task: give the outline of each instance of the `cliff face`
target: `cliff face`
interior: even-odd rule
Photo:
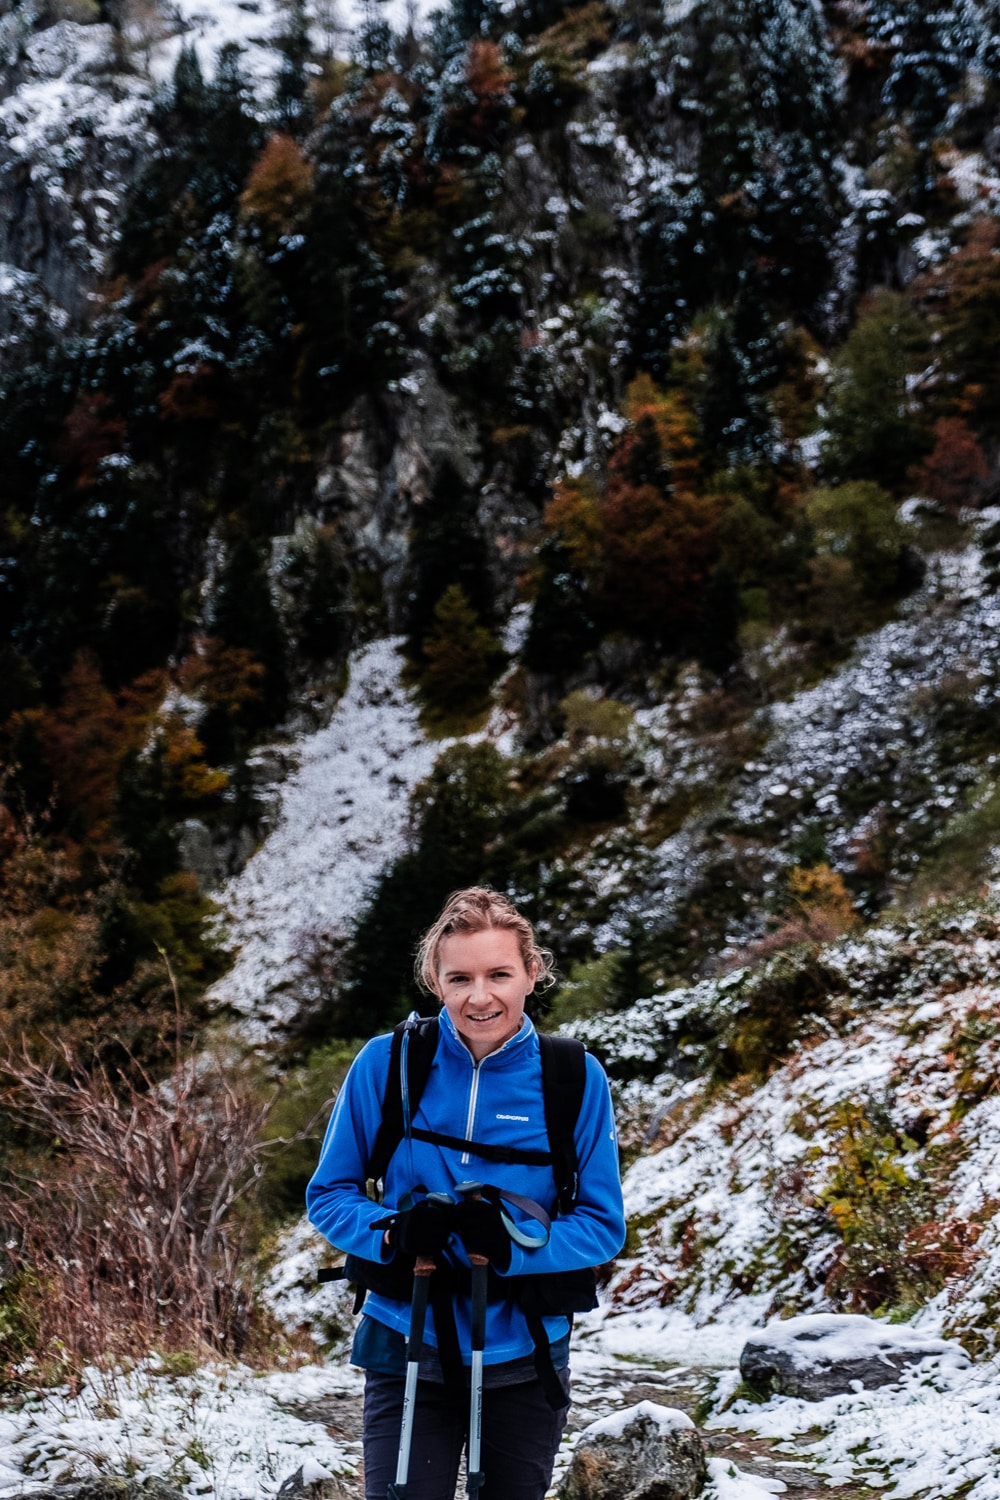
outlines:
[[[87,324],[106,274],[109,250],[115,238],[127,189],[154,141],[147,126],[151,88],[148,80],[123,70],[115,32],[106,24],[81,25],[65,19],[40,31],[32,31],[30,6],[0,18],[0,273],[5,281],[0,313],[0,367],[12,368],[38,354],[50,340],[77,332]]]

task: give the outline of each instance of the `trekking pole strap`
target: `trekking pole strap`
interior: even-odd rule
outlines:
[[[526,1249],[543,1248],[549,1241],[552,1221],[546,1210],[535,1201],[525,1196],[502,1189],[486,1187],[483,1196],[493,1200],[499,1208],[504,1227],[513,1242]],[[505,1204],[517,1209],[535,1221],[539,1228],[534,1234],[517,1224],[505,1208]]]

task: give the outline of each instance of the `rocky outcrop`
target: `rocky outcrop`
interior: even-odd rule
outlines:
[[[559,1500],[689,1500],[700,1493],[709,1475],[703,1443],[690,1418],[681,1411],[644,1400],[637,1405],[591,1424],[579,1436],[569,1469],[558,1490]]]
[[[18,365],[38,352],[39,342],[81,328],[88,318],[121,215],[124,195],[153,140],[148,128],[149,80],[122,70],[111,26],[66,21],[35,31],[30,5],[0,19],[0,286],[0,368]]]
[[[740,1371],[745,1382],[763,1395],[783,1395],[814,1401],[860,1388],[871,1389],[895,1382],[907,1368],[928,1358],[941,1358],[968,1365],[968,1357],[959,1345],[924,1335],[905,1325],[888,1325],[860,1315],[828,1314],[800,1316],[768,1325],[745,1344],[740,1360]]]

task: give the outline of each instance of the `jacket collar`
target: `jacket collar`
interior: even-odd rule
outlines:
[[[535,1036],[535,1029],[529,1017],[525,1013],[518,1031],[498,1048],[484,1057],[480,1062],[502,1060],[506,1063],[513,1053],[519,1061],[525,1047]],[[441,1035],[450,1051],[457,1052],[466,1058],[471,1065],[476,1063],[470,1051],[458,1033],[451,1017],[446,1008],[442,1005],[438,1016]]]

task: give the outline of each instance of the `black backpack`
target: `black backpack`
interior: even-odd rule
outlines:
[[[410,1126],[413,1138],[469,1152],[489,1162],[552,1166],[556,1189],[556,1212],[571,1213],[578,1196],[578,1162],[574,1136],[585,1088],[586,1050],[578,1040],[539,1033],[544,1110],[549,1151],[528,1150],[467,1140]],[[380,1202],[386,1169],[406,1130],[402,1067],[405,1041],[407,1110],[412,1121],[428,1078],[439,1041],[438,1019],[412,1016],[394,1028],[381,1122],[365,1169],[367,1194],[376,1203]],[[490,1270],[489,1298],[515,1297],[524,1314],[535,1346],[535,1365],[550,1404],[558,1410],[568,1402],[553,1368],[543,1317],[587,1312],[597,1305],[595,1273],[590,1269],[499,1278]],[[361,1310],[366,1290],[398,1300],[410,1299],[414,1267],[403,1259],[383,1264],[349,1254],[343,1266],[319,1271],[319,1281],[346,1280],[356,1287],[355,1313]],[[432,1278],[432,1296],[446,1381],[457,1382],[461,1371],[450,1300],[453,1292],[468,1292],[466,1271],[439,1268]]]

